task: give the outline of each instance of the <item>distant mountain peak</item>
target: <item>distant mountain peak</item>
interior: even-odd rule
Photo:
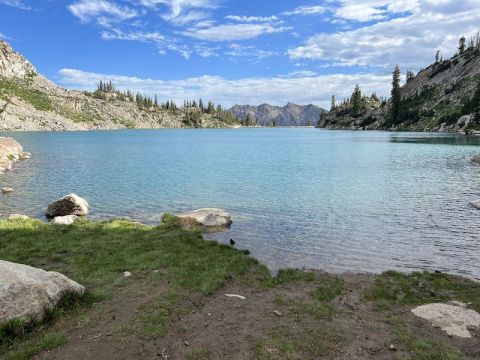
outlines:
[[[277,126],[301,126],[316,125],[323,113],[328,112],[325,110],[312,104],[306,105],[299,105],[289,102],[284,107],[275,106],[265,103],[258,106],[244,105],[234,105],[229,111],[231,112],[240,119],[245,120],[249,114],[253,118],[262,126],[270,126],[274,124]]]

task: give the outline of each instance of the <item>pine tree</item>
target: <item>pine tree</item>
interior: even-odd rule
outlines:
[[[463,36],[462,36],[459,41],[459,45],[458,50],[459,50],[459,54],[463,54],[466,50],[466,38]]]
[[[406,82],[409,82],[415,78],[415,75],[413,71],[412,70],[408,70],[406,74]]]
[[[246,126],[251,126],[253,125],[253,121],[252,117],[250,113],[247,114],[246,122]]]
[[[352,108],[353,115],[356,116],[360,115],[362,108],[362,96],[360,88],[358,84],[357,84],[355,88],[351,98]]]
[[[336,100],[335,95],[332,95],[331,102],[331,110],[332,110],[336,108]]]
[[[198,106],[199,108],[203,113],[204,109],[203,100],[201,99],[199,99],[199,104]]]
[[[211,101],[209,101],[208,104],[207,109],[207,113],[209,114],[213,114],[215,111],[214,103]]]
[[[435,64],[438,64],[441,60],[441,51],[439,50],[437,50],[435,58]]]
[[[397,64],[393,73],[392,81],[391,102],[391,106],[390,115],[392,123],[396,123],[400,121],[399,119],[402,106],[401,88],[400,81],[401,73],[399,68]]]

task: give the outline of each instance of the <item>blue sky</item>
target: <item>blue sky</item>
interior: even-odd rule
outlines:
[[[75,89],[92,89],[99,80],[112,80],[121,87],[178,100],[200,97],[217,101],[229,106],[236,103],[256,105],[265,102],[280,105],[289,101],[303,104],[312,103],[328,107],[332,92],[339,98],[349,95],[357,82],[366,91],[388,95],[390,72],[397,63],[405,71],[409,68],[417,70],[431,62],[438,48],[447,56],[454,53],[460,35],[472,35],[480,25],[480,0],[304,0],[292,1],[270,0],[0,0],[0,37],[8,41],[34,64],[40,72],[59,85]]]

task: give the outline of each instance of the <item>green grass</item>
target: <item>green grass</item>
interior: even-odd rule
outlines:
[[[411,355],[407,357],[398,356],[401,359],[432,360],[463,360],[467,357],[458,350],[443,342],[430,338],[419,338],[417,334],[412,333],[412,332],[398,326],[394,332],[394,337],[392,343],[395,343],[402,351],[406,351]]]
[[[213,293],[231,279],[249,272],[257,272],[263,276],[269,272],[255,260],[232,248],[212,241],[205,241],[198,230],[184,230],[171,223],[166,223],[156,227],[149,227],[123,220],[116,220],[97,223],[82,221],[72,226],[52,226],[36,220],[18,220],[16,221],[0,221],[0,251],[3,260],[21,263],[50,270],[58,271],[87,287],[87,298],[97,301],[108,299],[113,288],[125,282],[123,271],[130,271],[138,283],[142,279],[166,283],[172,289],[149,305],[140,316],[141,329],[133,329],[149,336],[164,333],[170,317],[176,310],[179,302],[193,292],[199,292],[207,295]],[[3,343],[18,343],[18,338],[26,340],[35,335],[34,329],[42,324],[15,324],[4,330]],[[18,328],[28,328],[28,333],[9,331]],[[46,313],[47,321],[56,318]],[[153,271],[163,269],[158,274]]]
[[[344,280],[340,277],[328,274],[322,274],[319,280],[319,285],[312,295],[316,299],[323,302],[330,301],[334,300],[336,296],[341,295],[344,290]]]
[[[4,79],[0,79],[0,97],[8,101],[14,95],[26,102],[30,104],[36,109],[42,111],[50,111],[54,109],[54,107],[47,95],[37,90],[31,89],[27,83],[19,83],[11,81]]]
[[[255,359],[262,360],[310,360],[322,358],[329,354],[333,347],[336,341],[340,339],[336,331],[326,326],[320,328],[308,329],[293,329],[283,326],[281,326],[272,331],[268,337],[258,340],[254,345],[252,350],[255,354]]]
[[[379,276],[376,280],[373,288],[366,293],[366,299],[375,301],[380,308],[389,309],[396,305],[418,305],[437,302],[446,302],[454,300],[469,303],[473,309],[480,311],[480,285],[473,282],[467,279],[455,277],[441,273],[417,272],[409,274],[405,274],[392,271],[388,271]]]

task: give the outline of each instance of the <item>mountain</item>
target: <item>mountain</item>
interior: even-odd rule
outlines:
[[[269,126],[273,125],[278,126],[304,126],[317,124],[321,115],[327,112],[326,110],[310,104],[311,105],[302,106],[290,103],[283,107],[272,106],[267,104],[263,104],[259,106],[241,105],[234,105],[229,111],[241,120],[246,120],[248,115],[260,125],[265,126]]]
[[[92,93],[68,90],[59,87],[38,73],[34,66],[20,54],[14,51],[8,43],[0,40],[0,130],[78,130],[101,129],[142,128],[218,127],[232,127],[239,126],[239,122],[230,113],[213,111],[201,110],[197,107],[172,107],[166,108],[136,101],[134,97],[128,97],[112,87],[104,90],[98,90]]]
[[[401,100],[399,114],[393,119],[392,114],[392,100],[379,100],[376,96],[362,97],[360,111],[354,111],[352,102],[348,101],[337,106],[321,119],[317,126],[321,128],[340,129],[361,129],[372,130],[376,129],[410,131],[426,131],[453,132],[463,134],[471,134],[480,133],[480,42],[447,60],[440,60],[420,71],[417,75],[411,74],[406,84],[401,87]]]

